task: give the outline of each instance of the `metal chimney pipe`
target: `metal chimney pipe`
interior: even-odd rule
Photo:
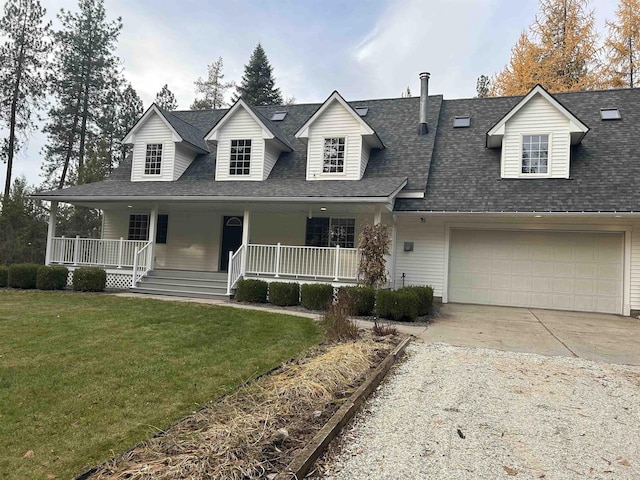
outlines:
[[[429,83],[430,73],[426,72],[422,72],[419,76],[421,81],[420,100],[419,124],[418,131],[418,135],[424,135],[428,133],[427,116],[428,118],[428,105]]]

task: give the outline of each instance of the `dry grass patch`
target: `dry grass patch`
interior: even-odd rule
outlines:
[[[170,479],[185,478],[240,479],[264,478],[285,468],[299,449],[323,426],[326,420],[354,390],[356,386],[378,362],[396,343],[391,341],[378,342],[363,340],[356,342],[320,347],[303,358],[285,365],[270,375],[261,378],[184,419],[160,436],[143,443],[104,466],[91,479]]]

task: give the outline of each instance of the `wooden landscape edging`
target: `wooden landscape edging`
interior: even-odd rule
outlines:
[[[325,425],[287,467],[284,472],[279,473],[274,480],[302,480],[309,472],[317,459],[353,416],[365,400],[377,387],[397,360],[401,356],[412,337],[406,337],[385,359],[329,420]]]

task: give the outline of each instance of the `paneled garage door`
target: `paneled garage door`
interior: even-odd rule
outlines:
[[[455,302],[545,308],[612,313],[621,313],[623,289],[623,233],[593,233],[534,231],[465,230],[451,229],[449,263],[449,301]]]

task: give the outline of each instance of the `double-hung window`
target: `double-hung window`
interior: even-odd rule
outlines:
[[[524,135],[522,138],[522,155],[521,174],[548,174],[549,146],[549,135]]]
[[[145,165],[144,174],[147,175],[161,175],[162,146],[162,144],[147,144],[146,147]]]
[[[335,138],[324,138],[324,145],[323,168],[323,173],[344,173],[345,147],[345,137],[337,137]]]
[[[308,246],[333,247],[338,245],[345,248],[355,248],[355,219],[343,218],[312,218],[307,220],[306,231],[306,240],[305,244]]]
[[[146,214],[130,214],[129,219],[128,240],[147,241],[149,236],[150,220],[150,216]],[[167,244],[168,220],[168,215],[164,214],[157,215],[156,238],[156,244]]]
[[[251,139],[242,139],[240,140],[231,140],[230,166],[229,175],[250,175],[251,149]]]

